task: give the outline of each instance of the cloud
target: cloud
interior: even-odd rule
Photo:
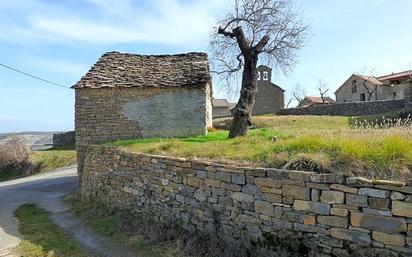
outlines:
[[[82,43],[95,45],[127,43],[156,43],[189,46],[194,45],[198,46],[207,43],[210,29],[217,10],[224,5],[225,0],[197,1],[189,2],[185,0],[153,0],[148,4],[136,5],[136,2],[125,0],[120,1],[110,0],[84,0],[83,4],[93,8],[84,8],[88,12],[82,11],[76,12],[68,6],[60,5],[49,5],[39,4],[32,12],[26,13],[23,19],[25,23],[11,24],[10,29],[4,26],[5,31],[0,36],[3,40],[16,41],[35,41],[45,43],[67,44]]]

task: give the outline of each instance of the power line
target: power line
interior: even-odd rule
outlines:
[[[0,66],[11,70],[24,75],[41,81],[48,83],[52,85],[68,89],[70,89],[70,87],[65,86],[48,80],[38,77],[22,71],[0,63]]]

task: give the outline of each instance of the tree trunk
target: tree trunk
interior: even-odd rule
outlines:
[[[229,138],[235,138],[235,137],[247,135],[249,127],[251,124],[251,118],[252,110],[254,105],[257,92],[257,63],[258,57],[254,55],[249,56],[244,56],[245,62],[242,77],[242,85],[239,100],[236,106],[233,111],[233,118],[229,134]]]

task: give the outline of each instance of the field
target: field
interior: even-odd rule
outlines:
[[[164,138],[125,140],[107,143],[129,151],[210,160],[228,163],[240,163],[244,165],[305,170],[320,172],[337,172],[349,175],[359,175],[371,178],[407,180],[412,178],[412,128],[408,126],[398,126],[387,128],[375,126],[356,128],[350,128],[350,118],[344,117],[316,116],[280,116],[268,115],[253,117],[254,127],[246,137],[231,139],[227,139],[228,132],[224,130],[214,131],[205,136],[200,136],[185,138]],[[227,123],[229,120],[221,120],[217,123]]]

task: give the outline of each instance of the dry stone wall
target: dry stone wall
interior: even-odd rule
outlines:
[[[57,133],[53,134],[53,147],[70,147],[75,145],[75,132],[73,131],[68,131],[70,132],[65,132]]]
[[[388,100],[365,102],[337,103],[333,104],[313,106],[301,108],[292,108],[284,109],[280,110],[277,114],[284,115],[321,115],[344,116],[355,116],[370,115],[379,114],[396,110],[399,110],[403,108],[405,104],[404,98],[399,100]]]
[[[82,177],[83,183],[81,194],[84,200],[98,200],[119,208],[131,209],[138,212],[143,209],[148,208],[160,217],[172,218],[183,223],[188,230],[198,230],[207,231],[217,223],[227,236],[234,237],[241,231],[247,232],[251,240],[258,240],[268,233],[275,235],[291,233],[312,244],[318,246],[324,254],[334,256],[346,256],[354,249],[362,247],[385,248],[404,256],[412,256],[412,185],[403,183],[387,181],[371,181],[363,178],[347,177],[337,174],[321,174],[299,171],[289,171],[267,168],[241,167],[194,160],[129,153],[111,147],[94,145],[89,147]]]

